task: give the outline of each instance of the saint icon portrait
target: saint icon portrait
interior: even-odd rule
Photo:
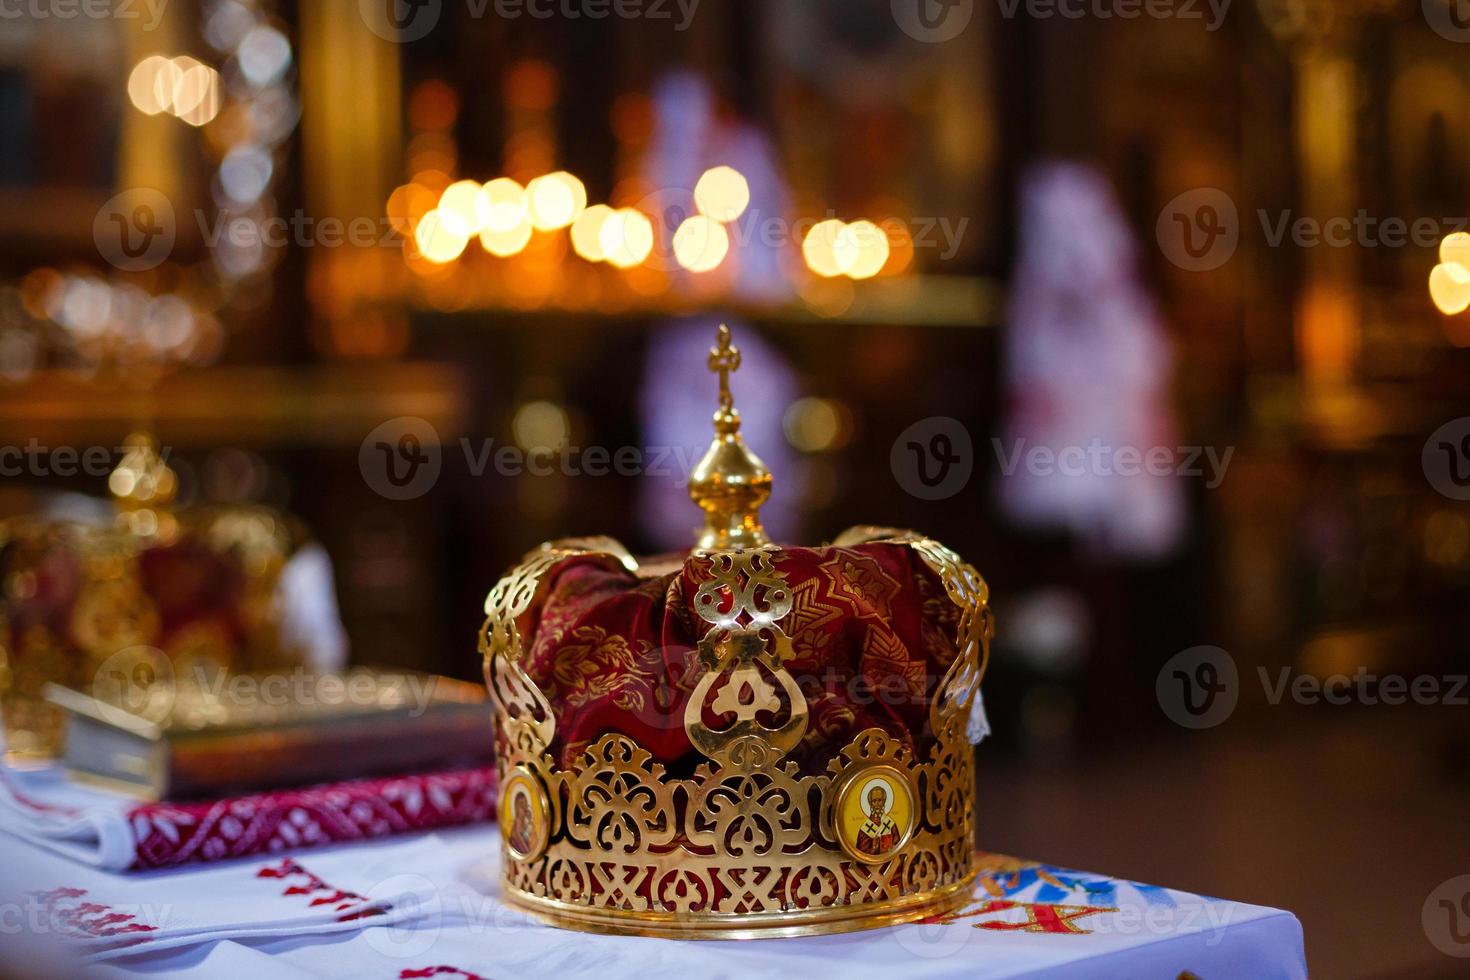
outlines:
[[[894,766],[883,765],[866,768],[850,776],[839,793],[837,824],[839,841],[849,856],[866,863],[876,863],[889,859],[907,843],[915,824],[914,794],[906,776]]]
[[[882,856],[896,848],[900,837],[899,828],[889,812],[893,793],[892,788],[886,780],[880,777],[869,781],[860,797],[865,800],[866,818],[857,832],[856,847],[862,853],[873,856]]]
[[[527,853],[532,850],[533,840],[532,817],[530,799],[526,792],[517,792],[513,799],[513,815],[509,840],[512,850],[521,853]]]
[[[540,785],[530,773],[518,768],[507,780],[502,794],[499,814],[502,836],[511,855],[518,860],[535,860],[545,850],[548,834],[546,801]]]

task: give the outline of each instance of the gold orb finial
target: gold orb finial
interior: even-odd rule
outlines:
[[[758,509],[770,495],[773,478],[765,465],[745,444],[739,432],[740,420],[729,385],[730,374],[740,367],[740,350],[732,344],[729,327],[723,324],[718,328],[716,345],[710,349],[707,365],[719,378],[719,404],[713,418],[715,436],[706,452],[692,472],[689,490],[691,498],[705,514],[705,525],[695,546],[700,550],[718,550],[759,547],[770,542],[758,517]]]

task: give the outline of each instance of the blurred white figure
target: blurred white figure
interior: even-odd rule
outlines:
[[[1153,300],[1137,277],[1137,247],[1106,178],[1093,167],[1055,161],[1038,166],[1023,182],[1020,248],[1009,309],[1009,334],[1004,371],[1009,412],[997,450],[1001,506],[1021,525],[1071,529],[1100,553],[1122,557],[1162,557],[1178,544],[1185,522],[1182,476],[1150,473],[1142,461],[1155,446],[1176,451],[1175,425],[1168,397],[1173,356]],[[1080,468],[1073,450],[1063,466],[1056,455],[1030,455],[1037,447],[1055,454],[1079,446],[1083,454]],[[1137,474],[1118,475],[1119,465]]]

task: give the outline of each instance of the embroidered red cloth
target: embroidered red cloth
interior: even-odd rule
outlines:
[[[463,825],[494,819],[497,802],[497,778],[493,766],[445,772],[345,782],[285,791],[267,792],[209,802],[144,804],[126,813],[136,845],[134,869],[155,868],[190,862],[220,860],[269,852],[376,838],[402,833]]]
[[[198,802],[144,803],[71,783],[60,771],[19,772],[0,768],[0,828],[94,866],[116,871],[150,869],[195,862],[210,862],[457,826],[494,820],[498,799],[498,781],[494,767],[478,767],[384,778],[365,779]]]
[[[808,773],[823,769],[835,750],[864,728],[876,727],[914,748],[927,748],[929,703],[956,654],[954,639],[958,613],[938,578],[909,546],[874,542],[852,547],[788,548],[776,552],[773,563],[793,595],[793,608],[780,624],[792,640],[793,658],[786,667],[801,687],[809,707],[809,730],[792,756]],[[693,609],[698,586],[712,578],[710,560],[694,554],[675,572],[643,579],[594,559],[572,558],[551,570],[540,600],[528,612],[522,629],[527,645],[526,671],[547,695],[557,713],[557,748],[562,766],[572,766],[590,743],[610,731],[630,736],[664,763],[676,763],[694,752],[682,725],[685,707],[698,676],[695,647],[710,626]]]

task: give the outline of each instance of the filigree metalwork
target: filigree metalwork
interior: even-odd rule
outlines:
[[[697,588],[693,606],[700,617],[713,625],[698,645],[698,661],[703,670],[686,705],[684,728],[696,750],[728,767],[747,770],[767,766],[794,749],[806,732],[808,711],[805,697],[785,666],[792,654],[791,642],[777,622],[791,611],[793,598],[773,560],[774,547],[708,553],[712,577]],[[721,729],[710,728],[704,721],[706,706],[719,716],[734,715],[735,721]],[[785,720],[771,726],[760,721],[763,714],[775,717],[785,714]]]
[[[579,556],[592,556],[614,562],[635,573],[638,564],[623,545],[610,537],[587,537],[548,542],[526,555],[521,564],[505,575],[490,592],[485,603],[486,620],[480,632],[479,643],[487,686],[507,741],[530,752],[540,752],[550,745],[555,733],[555,718],[548,700],[522,669],[523,644],[518,621],[531,608],[547,572],[562,561]]]
[[[573,767],[559,767],[549,750],[555,727],[551,706],[519,666],[523,651],[516,619],[530,609],[544,576],[560,561],[587,555],[617,558],[608,543],[569,548],[563,541],[534,552],[490,593],[482,639],[487,678],[501,719],[501,773],[529,773],[546,791],[550,841],[535,860],[520,860],[503,848],[507,899],[558,924],[595,931],[693,938],[749,938],[841,932],[899,923],[952,910],[968,900],[973,881],[973,761],[963,724],[985,661],[991,629],[984,582],[949,550],[920,537],[887,532],[876,537],[915,547],[959,607],[958,654],[935,699],[933,739],[921,757],[879,729],[865,729],[837,752],[824,773],[804,776],[794,762],[781,760],[806,728],[806,703],[785,669],[791,645],[780,625],[793,603],[772,548],[697,553],[695,560],[709,559],[711,578],[696,589],[694,608],[710,626],[698,655],[703,670],[684,720],[693,745],[708,758],[686,778],[675,778],[645,749],[623,734],[607,734],[590,745]],[[890,854],[855,861],[843,848],[836,815],[840,790],[881,770],[913,790],[911,827]],[[718,731],[705,726],[705,700],[712,712],[736,719]]]

